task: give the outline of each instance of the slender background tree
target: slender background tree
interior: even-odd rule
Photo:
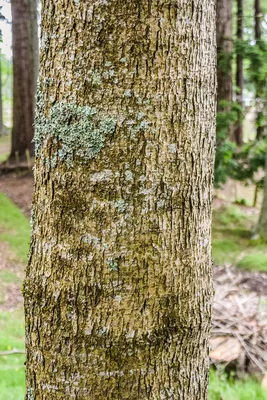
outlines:
[[[243,113],[242,109],[243,105],[243,88],[244,84],[243,67],[243,53],[242,49],[243,33],[243,0],[237,0],[237,32],[236,34],[238,42],[236,60],[236,96],[237,102],[240,108],[238,112],[238,118],[234,132],[234,139],[238,146],[242,145],[243,141]]]
[[[228,110],[233,100],[233,73],[232,69],[233,47],[233,28],[232,17],[233,13],[232,9],[233,7],[232,0],[217,0],[217,42],[218,64],[217,74],[218,86],[218,110],[221,111]]]
[[[36,46],[36,37],[37,33],[36,26],[37,22],[36,17],[37,15],[35,10],[36,4],[33,0],[11,0],[12,22],[12,36],[13,58],[13,119],[12,140],[11,153],[9,159],[9,163],[15,163],[27,160],[29,157],[34,155],[33,134],[34,130],[33,126],[34,120],[35,97],[36,87],[36,70],[37,68],[35,59],[37,55],[35,48]]]

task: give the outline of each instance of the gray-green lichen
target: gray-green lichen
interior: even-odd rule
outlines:
[[[169,145],[169,150],[170,148],[171,153],[176,153],[177,152],[177,148],[175,143]]]
[[[125,177],[126,181],[133,181],[133,175],[131,171],[130,170],[126,170],[125,173]]]
[[[34,393],[33,395],[33,390],[32,388],[28,388],[27,390],[26,397],[27,400],[34,400],[35,398]]]
[[[112,272],[120,270],[119,269],[119,267],[118,258],[109,258],[108,261],[109,270]]]
[[[35,123],[36,131],[34,141],[36,154],[39,155],[43,146],[45,139],[52,138],[56,143],[60,143],[60,147],[55,155],[51,164],[55,165],[58,158],[66,163],[68,167],[72,166],[74,157],[78,157],[83,163],[95,157],[101,151],[104,146],[106,138],[114,133],[116,128],[117,120],[114,116],[105,115],[102,113],[98,112],[96,108],[87,106],[80,106],[76,104],[59,102],[54,104],[46,116],[44,112],[44,104],[42,95],[38,94],[37,99],[37,109]]]
[[[132,91],[129,89],[127,89],[124,93],[124,97],[130,98],[131,96],[132,98]]]
[[[115,203],[115,207],[119,213],[121,213],[125,212],[125,211],[127,207],[127,202],[126,204],[125,200],[121,199],[119,201],[118,199]]]
[[[100,86],[102,83],[102,79],[101,74],[97,71],[93,71],[91,75],[91,81],[93,86]]]

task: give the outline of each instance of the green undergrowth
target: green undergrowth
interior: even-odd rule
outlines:
[[[20,287],[23,279],[23,266],[26,262],[29,245],[30,229],[30,225],[28,220],[16,206],[4,195],[0,193],[0,241],[8,244],[8,253],[7,257],[8,265],[0,270],[0,305],[5,304],[8,308],[8,304],[5,299],[5,290],[11,284]],[[0,400],[23,400],[25,391],[25,354],[14,354],[10,355],[0,355]],[[24,350],[24,318],[22,306],[18,309],[13,309],[6,311],[0,311],[0,353],[14,349]],[[9,265],[9,256],[12,259]]]
[[[264,254],[264,252],[257,252],[250,254],[245,255],[242,259],[238,261],[237,266],[241,268],[248,269],[254,271],[266,272],[267,270],[267,250]]]
[[[212,241],[214,265],[218,265],[231,264],[247,270],[262,271],[262,272],[267,271],[267,245],[257,241],[252,240],[253,232],[257,222],[258,214],[251,208],[238,205],[231,205],[221,207],[213,211],[213,236]]]
[[[0,192],[0,241],[8,243],[11,251],[13,251],[20,261],[25,263],[27,260],[27,256],[29,247],[30,229],[30,224],[28,220],[18,208],[4,195]]]
[[[6,161],[8,157],[8,153],[3,153],[5,154],[0,154],[0,163]]]
[[[16,354],[12,355],[0,355],[0,400],[23,400],[25,391],[25,365],[24,367],[25,358],[25,354]],[[15,348],[15,349],[24,350],[24,324],[23,309],[18,309],[20,310],[12,311],[0,312],[0,351],[3,352],[8,351]]]
[[[236,380],[232,378],[227,378],[225,374],[218,375],[214,370],[211,370],[210,375],[209,393],[208,400],[267,400],[267,392],[261,387],[259,382],[251,378],[240,380]]]
[[[11,140],[9,135],[5,135],[7,136],[0,136],[0,163],[6,161],[9,155],[10,144]]]

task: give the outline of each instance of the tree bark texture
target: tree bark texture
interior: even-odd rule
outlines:
[[[264,105],[262,101],[262,82],[261,82],[257,84],[256,85],[256,110],[257,114],[256,119],[256,139],[259,140],[263,137],[264,131],[264,127],[262,124],[264,118],[263,115],[263,111]],[[261,0],[255,0],[254,6],[255,12],[255,37],[256,43],[259,47],[259,50],[263,50],[261,48],[261,23],[262,17]]]
[[[233,102],[233,88],[232,67],[233,45],[232,11],[232,0],[217,0],[217,51],[218,57],[217,64],[218,62],[217,70],[218,92],[218,111],[224,111],[225,107],[221,105],[221,101]]]
[[[32,142],[34,130],[33,126],[34,120],[35,97],[36,83],[36,74],[34,71],[34,59],[32,51],[31,12],[30,0],[11,0],[12,22],[12,37],[13,59],[13,124],[11,146],[11,153],[9,159],[10,162],[22,161],[26,160],[27,156],[26,152],[28,151],[30,155],[34,155],[34,146]]]
[[[150,0],[79,0],[45,0],[43,4],[41,59],[36,121],[36,147],[35,186],[31,248],[24,289],[26,317],[27,377],[27,399],[41,400],[90,399],[156,399],[207,400],[208,373],[209,369],[208,346],[213,293],[211,267],[211,212],[215,134],[216,92],[216,11],[214,1]]]
[[[236,58],[236,89],[237,87],[236,97],[238,105],[242,108],[243,106],[243,88],[244,84],[243,71],[243,55],[238,51]],[[237,0],[237,38],[240,43],[243,39],[243,0]],[[238,115],[238,120],[234,132],[234,139],[238,146],[242,145],[243,141],[243,112],[239,110]]]

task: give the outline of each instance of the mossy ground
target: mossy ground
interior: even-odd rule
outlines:
[[[10,150],[10,146],[11,140],[10,135],[8,135],[0,137],[0,163],[6,161],[8,157]]]
[[[209,394],[208,399],[211,400],[267,400],[267,391],[261,388],[260,384],[256,380],[249,378],[242,380],[238,380],[230,378],[223,374],[218,375],[215,371],[211,370],[210,377]]]
[[[0,256],[1,254],[0,270],[0,351],[3,352],[16,348],[17,349],[24,350],[24,316],[20,293],[24,272],[24,267],[27,257],[29,242],[30,229],[29,222],[19,209],[5,196],[0,193]],[[22,354],[15,354],[13,355],[0,356],[0,400],[23,400],[25,389],[25,369],[24,362],[26,357]],[[12,288],[11,297],[9,297],[9,292]]]
[[[229,204],[214,210],[213,215],[213,236],[212,240],[213,250],[213,256],[214,264],[217,265],[231,264],[243,269],[256,271],[267,272],[267,245],[258,241],[253,240],[253,231],[256,225],[258,217],[257,210],[245,206]]]
[[[0,400],[24,400],[25,382],[25,365],[24,367],[25,357],[23,354],[13,354],[15,355],[0,356]],[[21,307],[15,311],[0,311],[0,329],[1,333],[0,338],[0,351],[6,351],[15,348],[22,350],[24,349],[24,324],[23,309]]]

